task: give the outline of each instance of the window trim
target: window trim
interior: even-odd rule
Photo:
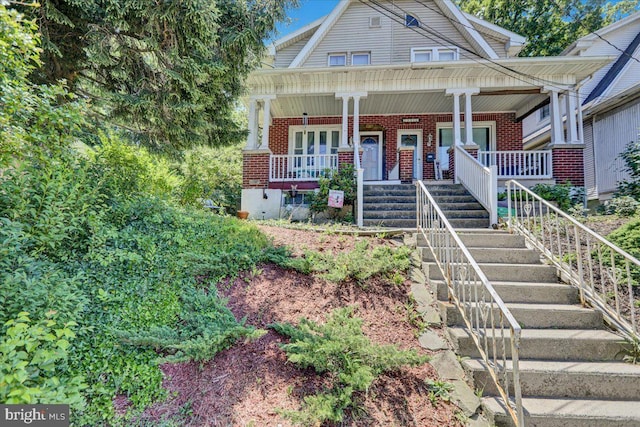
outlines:
[[[350,56],[351,56],[351,65],[354,66],[362,66],[371,65],[371,52],[369,51],[359,51],[355,52],[352,52]],[[354,56],[359,56],[357,55],[362,55],[362,56],[366,55],[367,59],[367,63],[365,64],[354,64],[353,60]]]
[[[327,66],[332,67],[337,67],[346,66],[347,64],[347,53],[345,52],[342,52],[338,53],[329,53],[327,57]],[[334,57],[339,57],[343,58],[344,62],[343,64],[339,64],[333,65],[331,63],[331,59]]]
[[[497,126],[496,121],[473,121],[472,125],[474,129],[475,128],[489,128],[489,151],[497,151]],[[441,161],[440,154],[440,129],[453,129],[453,122],[438,122],[436,124],[435,139],[436,155],[436,159],[439,163]],[[464,123],[461,123],[461,130],[464,126]],[[460,136],[463,137],[464,133]]]
[[[439,58],[440,52],[451,51],[454,55],[453,61],[459,60],[459,48],[452,46],[438,46],[436,47],[415,47],[411,48],[411,62],[414,63],[439,62],[440,60]],[[416,61],[415,56],[420,53],[428,53],[431,55],[431,59],[428,61]]]
[[[288,155],[295,155],[295,136],[297,132],[319,132],[325,131],[328,133],[327,140],[328,153],[325,153],[326,155],[337,154],[337,150],[340,146],[341,140],[342,126],[338,124],[336,125],[310,125],[306,126],[299,125],[289,126]],[[330,136],[333,131],[338,131],[338,144],[336,148],[336,153],[331,153],[332,148]],[[314,139],[314,154],[319,155],[320,138],[319,135]],[[308,152],[307,140],[303,139],[303,156]]]

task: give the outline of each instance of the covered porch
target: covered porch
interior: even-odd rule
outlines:
[[[375,66],[334,69],[292,69],[262,70],[253,74],[250,80],[253,95],[248,99],[249,135],[245,149],[245,190],[287,190],[292,186],[311,189],[321,177],[345,164],[354,164],[357,154],[363,174],[363,180],[371,182],[398,182],[456,177],[454,146],[461,146],[483,166],[495,166],[498,179],[567,180],[565,168],[556,167],[558,150],[581,149],[579,120],[575,118],[575,133],[569,132],[565,142],[561,120],[557,133],[557,143],[550,151],[523,151],[521,119],[540,104],[551,101],[551,115],[560,117],[559,102],[576,103],[576,96],[572,89],[576,82],[603,64],[592,59],[573,58],[569,61],[552,58],[499,60],[504,66],[514,70],[511,75],[498,72],[486,64],[475,61],[464,61],[379,67]],[[519,77],[518,73],[537,76],[533,79]],[[542,82],[555,82],[551,87]]]

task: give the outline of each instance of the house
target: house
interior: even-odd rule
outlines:
[[[355,164],[365,184],[379,184],[455,177],[457,153],[452,147],[460,147],[485,165],[495,165],[501,178],[517,177],[575,181],[574,172],[575,150],[572,144],[558,145],[547,151],[523,152],[522,119],[548,98],[556,104],[563,93],[574,93],[576,84],[609,62],[610,58],[574,56],[569,57],[527,58],[516,57],[526,41],[523,37],[460,11],[450,0],[341,0],[329,15],[276,41],[271,47],[264,67],[252,73],[248,79],[249,136],[244,151],[242,206],[254,218],[277,218],[301,205],[305,192],[318,188],[318,180],[329,169],[336,169],[345,164]]]
[[[581,38],[569,46],[561,55],[567,58],[588,57],[610,55],[616,58],[581,84],[579,94],[583,127],[584,151],[584,182],[588,199],[602,201],[611,198],[619,182],[625,181],[628,177],[620,154],[630,141],[637,141],[640,130],[640,11],[586,36]],[[525,149],[540,149],[548,146],[553,138],[550,134],[549,117],[549,106],[544,106],[523,120],[524,143]],[[566,117],[566,107],[561,111]]]

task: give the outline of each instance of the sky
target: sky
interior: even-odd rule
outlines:
[[[339,1],[340,0],[300,0],[300,7],[291,10],[287,13],[291,22],[287,23],[282,23],[277,26],[279,33],[275,38],[279,38],[288,34],[314,21],[319,18],[329,14]]]

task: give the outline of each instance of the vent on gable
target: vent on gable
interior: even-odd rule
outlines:
[[[374,17],[370,17],[369,20],[369,27],[372,28],[377,28],[381,27],[381,18],[380,16],[376,16]]]

